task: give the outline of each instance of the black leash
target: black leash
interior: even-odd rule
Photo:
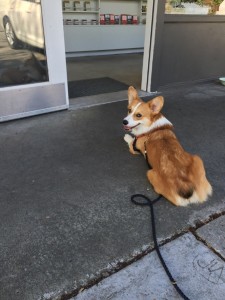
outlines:
[[[150,207],[151,219],[151,224],[153,237],[154,245],[156,251],[160,261],[170,281],[180,296],[185,300],[190,300],[182,291],[177,284],[167,266],[161,254],[157,240],[155,222],[154,208],[154,204],[159,200],[161,199],[162,195],[159,195],[156,199],[152,200],[150,200],[147,196],[140,194],[135,194],[131,196],[131,200],[134,204],[142,206],[148,206]],[[146,161],[148,165],[149,169],[151,169],[151,166],[148,159],[146,144],[147,141],[145,141],[144,146],[145,149],[144,154]],[[136,136],[133,142],[133,147],[134,151],[142,152],[136,147],[137,140],[137,137]],[[141,198],[142,200],[143,201],[138,201],[134,199],[136,198]]]
[[[170,281],[181,297],[185,300],[190,300],[182,291],[177,284],[169,270],[161,254],[157,240],[156,233],[155,220],[154,209],[153,205],[163,196],[159,195],[156,199],[152,200],[149,199],[149,198],[144,195],[140,194],[135,194],[131,196],[131,200],[134,204],[142,206],[148,206],[150,207],[151,217],[151,222],[152,230],[154,245],[156,251],[160,261]],[[138,201],[134,199],[136,198],[140,198],[143,200],[144,198],[144,201]]]

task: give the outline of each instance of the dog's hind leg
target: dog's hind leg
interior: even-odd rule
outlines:
[[[204,166],[202,160],[199,156],[195,155],[193,158],[192,171],[191,169],[196,188],[196,192],[199,198],[199,202],[203,202],[207,200],[208,196],[212,195],[212,188],[206,177]]]
[[[147,171],[147,177],[150,182],[152,185],[156,193],[161,194],[162,194],[162,191],[159,176],[157,174],[152,168],[151,170]]]
[[[153,170],[155,169],[150,169],[152,170],[147,171],[147,177],[150,182],[152,185],[156,193],[157,193],[164,196],[167,199],[175,205],[179,205],[178,204],[173,194],[168,190],[165,180],[162,179],[158,173]]]

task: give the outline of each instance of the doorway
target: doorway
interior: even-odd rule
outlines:
[[[111,93],[126,90],[129,85],[132,85],[139,89],[141,88],[142,65],[143,57],[143,53],[133,53],[131,54],[103,55],[99,56],[89,56],[83,57],[67,58],[67,72],[69,91],[69,97],[71,98],[88,96],[107,93]]]
[[[81,16],[82,8],[68,6],[63,5],[63,13],[64,33],[67,62],[67,72],[68,82],[87,80],[91,79],[95,80],[106,77],[124,84],[127,86],[132,85],[141,90],[142,71],[146,20],[147,3],[153,0],[132,0],[115,2],[115,0],[96,0],[91,3],[92,7],[83,11]],[[95,22],[92,21],[95,16]],[[83,2],[80,2],[81,7]]]
[[[141,87],[142,66],[143,60],[143,53],[132,53],[128,54],[107,55],[101,56],[92,56],[71,58],[67,58],[67,71],[68,81],[79,80],[102,77],[110,77],[123,83],[132,85],[140,89]]]

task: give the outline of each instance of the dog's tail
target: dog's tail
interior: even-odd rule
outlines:
[[[194,203],[199,202],[198,196],[195,190],[195,188],[192,182],[187,179],[181,178],[178,180],[177,181],[176,186],[177,192],[176,201],[176,205],[181,206],[185,206],[189,204],[190,203]]]
[[[176,177],[175,184],[177,195],[176,199],[177,205],[184,206],[190,203],[201,203],[207,200],[207,199],[212,193],[212,188],[205,175],[205,171],[204,166],[202,161],[199,156],[193,156],[193,161],[189,169],[190,170],[183,170],[180,168]]]
[[[178,179],[177,177],[176,183],[177,189],[177,193],[180,197],[184,199],[188,199],[192,197],[195,190],[195,188],[193,184],[188,178],[181,177]]]

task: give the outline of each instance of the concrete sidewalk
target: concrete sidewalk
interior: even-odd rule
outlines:
[[[108,103],[111,95],[99,95],[99,102],[109,104],[85,108],[72,102],[70,110],[1,124],[0,191],[0,267],[0,300],[15,300],[71,299],[82,289],[94,284],[132,263],[147,253],[151,254],[128,268],[135,268],[136,264],[140,264],[147,259],[145,272],[154,273],[151,291],[152,299],[175,299],[173,288],[162,283],[162,288],[157,295],[158,286],[154,286],[154,278],[166,278],[154,253],[150,225],[149,211],[133,205],[130,201],[130,196],[134,193],[143,193],[152,198],[156,196],[146,178],[147,165],[142,156],[131,156],[123,139],[122,120],[126,114],[127,100],[120,94],[118,102]],[[163,254],[175,278],[190,299],[198,299],[198,293],[204,286],[209,290],[211,277],[216,277],[214,271],[214,261],[223,264],[223,252],[215,253],[200,241],[196,240],[193,230],[217,250],[222,251],[220,247],[224,246],[223,234],[215,232],[225,225],[212,225],[224,219],[221,215],[225,212],[224,169],[225,119],[223,113],[225,109],[225,88],[213,81],[165,89],[161,91],[165,97],[165,105],[163,112],[174,125],[177,135],[185,149],[190,152],[199,154],[204,160],[208,178],[214,189],[213,197],[204,204],[177,208],[164,199],[156,204],[156,221],[158,241],[164,243]],[[224,288],[223,271],[215,286],[213,298],[218,300]],[[118,286],[114,298],[112,289],[105,299],[119,299],[117,291],[123,295]],[[198,276],[195,288],[191,288],[190,278]],[[208,263],[210,276],[204,275],[202,270]],[[204,253],[205,260],[194,260],[198,255]],[[213,237],[220,241],[219,245],[213,245]],[[211,225],[212,237],[208,237],[210,230],[203,231]],[[105,280],[114,280],[115,276],[120,276],[120,272]],[[205,300],[212,300],[211,294],[207,293]],[[154,261],[153,267],[148,265],[148,261]],[[162,290],[168,298],[161,298]],[[77,297],[86,297],[86,291]],[[198,230],[199,226],[212,221]],[[131,278],[127,276],[127,287]],[[185,263],[186,256],[191,263]],[[125,268],[122,273],[131,272]],[[224,269],[219,265],[218,270]],[[95,285],[94,290],[100,288]]]
[[[205,299],[223,300],[225,293],[225,236],[224,232],[225,226],[225,217],[222,216],[197,230],[187,233],[168,243],[161,247],[161,252],[173,276],[182,292],[190,299],[207,300]],[[183,299],[177,292],[168,278],[159,260],[155,251],[153,252],[108,278],[88,290],[83,291],[76,297],[72,300],[104,300],[108,299],[119,300],[151,300],[155,299],[160,300],[166,299],[170,300]]]

